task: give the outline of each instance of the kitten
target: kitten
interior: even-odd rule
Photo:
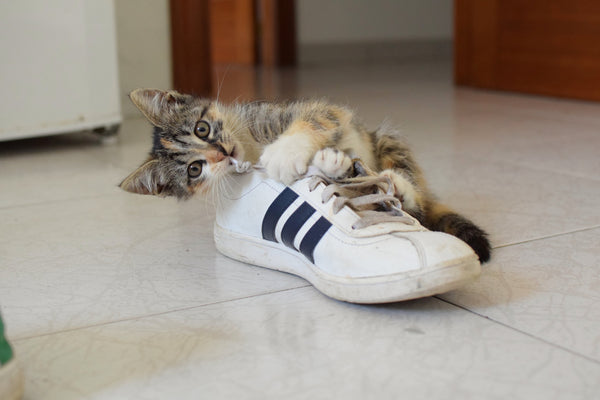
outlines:
[[[422,173],[408,147],[399,140],[395,132],[383,126],[376,131],[368,131],[348,108],[317,101],[304,101],[284,103],[258,102],[228,105],[171,91],[148,89],[137,89],[130,94],[130,98],[154,126],[154,140],[149,159],[121,183],[120,187],[129,192],[187,199],[196,193],[209,193],[216,190],[228,175],[235,171],[231,159],[262,164],[270,177],[288,184],[303,175],[319,150],[331,148],[339,152],[319,152],[320,157],[334,157],[341,176],[350,163],[340,153],[360,159],[371,169],[387,176],[395,183],[396,196],[402,199],[403,208],[429,229],[449,233],[463,240],[473,248],[483,263],[490,259],[490,247],[486,233],[469,220],[439,203],[428,189]]]

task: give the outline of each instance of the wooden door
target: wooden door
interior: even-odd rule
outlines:
[[[214,64],[229,64],[254,65],[257,60],[257,52],[255,6],[255,0],[209,0],[209,19],[212,60]]]
[[[276,66],[293,65],[296,61],[295,0],[170,0],[171,20],[173,72],[174,88],[183,92],[206,96],[215,95],[217,75],[215,71],[224,65],[255,65]]]
[[[460,85],[554,96],[600,101],[600,1],[596,0],[455,0],[455,82]]]
[[[172,59],[173,81],[174,88],[181,92],[202,96],[211,96],[213,87],[212,78],[212,59],[209,18],[209,0],[170,0]]]

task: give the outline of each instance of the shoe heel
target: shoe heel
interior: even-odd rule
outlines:
[[[279,244],[257,239],[255,244],[249,237],[237,234],[222,227],[215,223],[214,228],[214,238],[216,247],[219,252],[226,256],[239,261],[258,266],[297,275],[305,279],[306,274],[311,274],[310,270],[296,253],[292,254],[285,249]]]

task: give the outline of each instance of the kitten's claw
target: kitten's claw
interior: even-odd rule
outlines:
[[[331,148],[326,148],[318,151],[313,158],[313,164],[317,167],[327,176],[334,179],[345,177],[352,167],[352,160],[345,152]]]

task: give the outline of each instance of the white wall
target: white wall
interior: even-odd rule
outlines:
[[[452,0],[297,0],[298,28],[299,46],[311,44],[362,42],[384,42],[417,39],[445,39],[450,40],[452,36]]]
[[[147,87],[167,89],[172,87],[170,27],[169,0],[115,0],[116,11],[118,58],[122,109],[124,117],[140,115],[127,96],[130,91],[139,87]]]

